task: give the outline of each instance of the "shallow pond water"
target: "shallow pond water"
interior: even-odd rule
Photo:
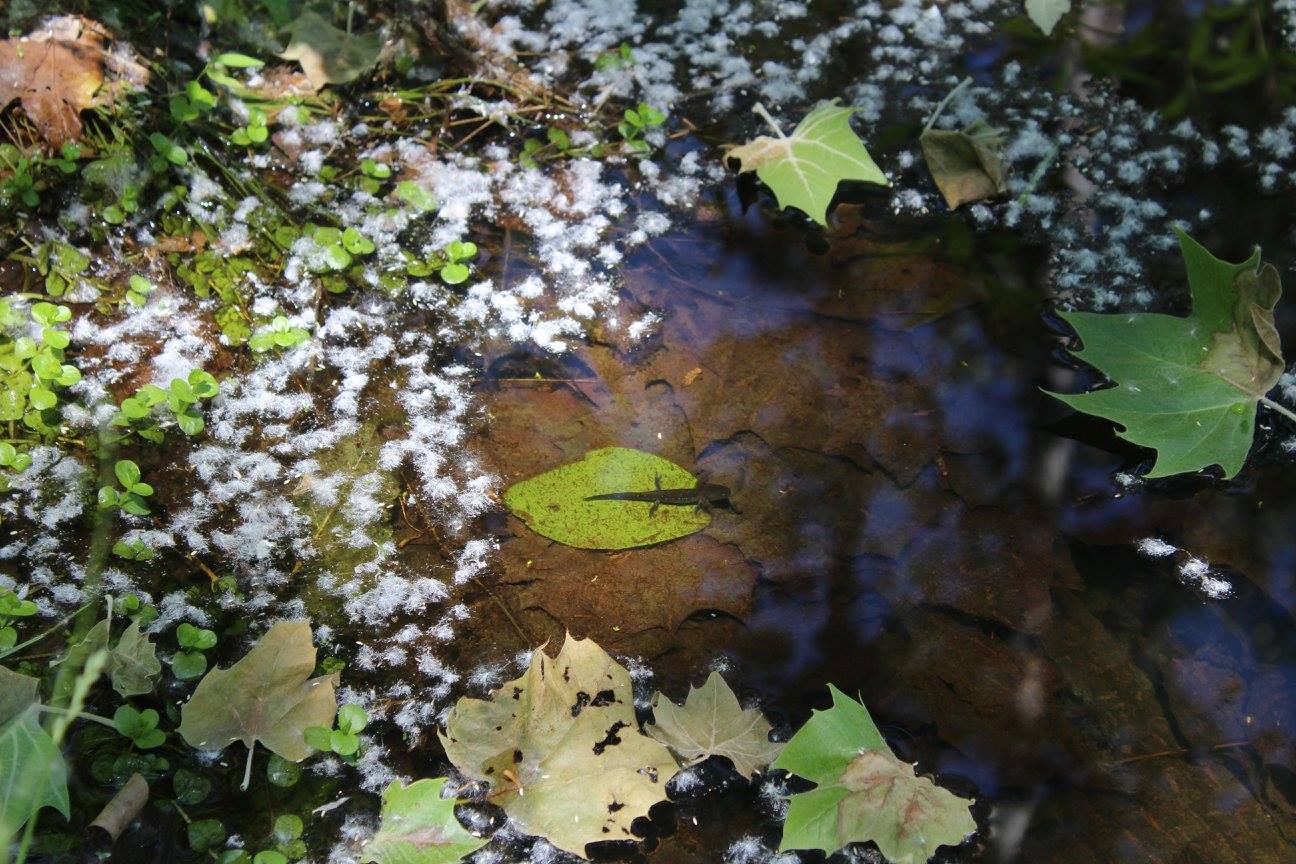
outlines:
[[[719,509],[702,535],[644,550],[611,554],[568,549],[535,536],[511,517],[501,531],[502,594],[531,635],[554,638],[564,626],[618,651],[648,658],[657,685],[676,698],[718,663],[790,729],[828,701],[823,681],[864,698],[898,752],[963,794],[977,794],[983,833],[957,857],[993,861],[1282,861],[1292,854],[1296,696],[1291,468],[1272,464],[1246,488],[1131,480],[1140,455],[1096,423],[1082,422],[1040,390],[1084,386],[1086,374],[1056,362],[1058,338],[1040,323],[1044,303],[1031,250],[995,257],[992,236],[970,250],[939,223],[896,225],[847,216],[818,253],[730,197],[628,261],[625,297],[663,311],[659,337],[630,351],[599,343],[573,351],[559,372],[516,355],[496,362],[483,445],[506,483],[530,475],[615,443],[655,451],[732,488],[735,511]],[[753,832],[776,846],[777,825],[752,823],[752,809],[688,797],[669,860],[704,861]],[[1215,600],[1179,572],[1192,555],[1205,560],[1231,593]],[[1147,537],[1190,551],[1154,557],[1136,551]],[[562,385],[527,382],[526,370],[573,379]]]

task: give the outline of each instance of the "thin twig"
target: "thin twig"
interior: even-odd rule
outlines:
[[[937,106],[924,127],[922,134],[926,134],[932,127],[950,101],[960,92],[972,83],[972,79],[969,75],[959,82],[942,100]]]

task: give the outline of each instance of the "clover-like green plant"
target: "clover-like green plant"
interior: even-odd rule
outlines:
[[[137,594],[129,593],[117,599],[117,608],[137,623],[141,631],[147,627],[160,616],[157,608],[152,604],[143,602]]]
[[[634,153],[647,153],[652,148],[642,137],[645,132],[652,128],[661,126],[665,122],[666,116],[663,112],[641,101],[637,107],[625,110],[622,121],[618,123],[617,129],[622,138],[622,147]]]
[[[477,255],[477,247],[473,242],[452,241],[442,251],[445,261],[440,270],[440,276],[443,282],[453,285],[462,283],[468,279],[470,274],[469,266],[464,262],[469,261]]]
[[[147,295],[156,289],[153,283],[145,277],[139,274],[132,274],[129,278],[125,297],[130,304],[137,307],[144,305],[147,300]]]
[[[249,345],[254,352],[263,353],[276,348],[284,348],[296,346],[306,341],[309,337],[309,332],[303,328],[293,327],[285,316],[275,316],[270,323],[254,332],[249,339]]]
[[[383,183],[391,177],[392,171],[388,164],[369,158],[363,158],[360,164],[361,177],[357,181],[358,187],[370,195],[377,194],[382,187]]]
[[[14,624],[15,619],[33,616],[38,611],[35,602],[20,598],[11,590],[0,590],[0,651],[6,651],[14,646],[17,641],[17,631]]]
[[[369,719],[367,712],[360,706],[355,704],[344,704],[338,708],[335,725],[332,729],[322,726],[307,727],[303,731],[304,741],[315,749],[324,752],[332,752],[340,756],[349,757],[357,753],[360,746],[359,733],[367,726]]]
[[[190,123],[204,116],[216,107],[218,101],[216,95],[204,87],[199,80],[195,79],[187,82],[183,93],[172,95],[169,104],[169,109],[172,117],[179,123]]]
[[[149,135],[148,140],[154,151],[155,155],[150,164],[155,173],[163,173],[169,165],[176,166],[185,166],[189,160],[188,150],[167,136],[159,132],[154,132]]]
[[[38,339],[30,336],[21,316],[5,301],[0,301],[0,421],[22,420],[27,427],[48,438],[57,434],[56,424],[49,415],[58,404],[57,390],[77,383],[81,376],[75,366],[64,363],[64,349],[69,345],[70,336],[55,325],[71,319],[69,307],[43,302],[34,303],[30,311],[30,321],[39,328]]]
[[[596,70],[601,71],[623,69],[633,66],[636,62],[630,45],[623,41],[617,48],[607,50],[596,59],[594,66]]]
[[[156,558],[158,553],[138,538],[131,541],[120,540],[115,542],[112,548],[113,554],[126,560],[139,561],[147,561]]]
[[[260,146],[268,140],[269,134],[267,123],[267,117],[264,111],[258,108],[249,108],[247,121],[245,125],[234,130],[230,137],[230,142],[238,146]]]
[[[86,255],[67,243],[56,241],[48,241],[35,247],[33,251],[34,261],[38,271],[44,278],[45,291],[51,296],[60,297],[89,268],[90,260]]]
[[[158,726],[160,719],[159,713],[153,709],[138,710],[129,705],[121,705],[116,710],[112,718],[114,727],[120,734],[130,739],[134,747],[141,750],[153,749],[165,743],[166,735]]]
[[[171,660],[173,672],[178,679],[188,680],[202,676],[208,668],[208,662],[204,652],[214,647],[217,643],[217,635],[211,630],[197,627],[185,621],[176,628],[176,638],[181,650],[174,655]]]
[[[0,467],[11,469],[15,473],[22,473],[32,462],[30,455],[17,449],[14,445],[8,442],[0,442]],[[10,474],[0,471],[0,492],[8,491],[10,487]]]
[[[120,489],[105,485],[100,488],[98,494],[99,507],[105,509],[117,509],[133,515],[143,516],[151,513],[144,499],[152,495],[153,487],[141,481],[141,473],[137,464],[131,460],[118,460],[114,466],[114,473],[120,485]]]
[[[399,199],[419,213],[426,213],[436,210],[438,206],[436,199],[428,192],[416,183],[407,179],[396,184],[395,193]]]

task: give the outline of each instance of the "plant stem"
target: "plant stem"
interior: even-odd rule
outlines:
[[[84,712],[74,714],[67,709],[46,705],[38,705],[37,708],[41,713],[49,713],[64,717],[70,717],[73,719],[83,719],[98,723],[112,729],[116,729],[114,722],[110,719],[102,716]]]
[[[1266,397],[1261,397],[1259,401],[1262,404],[1276,411],[1293,422],[1296,422],[1296,413],[1284,406]]]
[[[240,789],[246,792],[250,785],[253,763],[253,759],[255,751],[255,741],[248,748],[248,756],[243,779]]]
[[[780,138],[786,138],[786,136],[777,122],[768,112],[761,103],[756,103],[752,110],[765,121]]]
[[[959,82],[942,100],[936,107],[924,127],[922,134],[926,134],[930,130],[950,101],[960,92],[972,83],[972,79],[969,75]]]
[[[72,612],[46,630],[27,640],[8,649],[0,651],[0,659],[20,651],[38,642],[65,625],[95,602],[90,601]]]

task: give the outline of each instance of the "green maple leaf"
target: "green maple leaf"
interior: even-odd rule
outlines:
[[[527,833],[543,837],[561,849],[583,857],[586,844],[611,840],[636,840],[630,826],[666,796],[665,787],[677,764],[665,747],[638,731],[629,672],[592,641],[568,637],[556,658],[536,649],[526,673],[493,692],[489,700],[462,698],[455,705],[440,736],[449,761],[468,778],[490,782],[495,788],[490,799]]]
[[[816,783],[816,789],[791,795],[779,851],[818,849],[829,856],[851,843],[873,841],[892,864],[924,864],[941,845],[958,845],[977,829],[967,802],[928,780],[916,776],[913,767],[893,755],[864,706],[829,684],[834,706],[827,711],[815,711],[809,721],[792,737],[772,766]]]
[[[718,672],[712,672],[702,688],[691,688],[682,706],[677,706],[659,692],[653,698],[654,724],[646,727],[647,734],[668,747],[688,764],[694,764],[714,755],[729,758],[740,775],[749,776],[762,770],[781,750],[782,745],[768,740],[772,726],[757,709],[743,709],[734,693]]]
[[[364,846],[362,861],[380,864],[452,864],[480,848],[486,841],[466,831],[454,816],[455,799],[441,796],[446,778],[417,780],[407,786],[394,780],[383,793],[380,829]]]
[[[853,180],[885,185],[889,183],[849,124],[849,118],[858,109],[837,105],[835,101],[818,104],[797,126],[790,136],[784,134],[759,104],[755,108],[775,129],[777,137],[761,136],[744,145],[729,149],[727,156],[740,160],[739,172],[755,171],[759,179],[772,190],[781,208],[796,207],[823,226],[827,224],[827,211],[840,181]]]
[[[1186,317],[1151,313],[1123,314],[1061,313],[1083,341],[1083,349],[1071,352],[1117,383],[1112,387],[1075,395],[1050,394],[1080,411],[1114,421],[1123,427],[1120,437],[1157,451],[1157,459],[1147,477],[1163,477],[1219,465],[1228,479],[1240,472],[1253,441],[1257,404],[1280,378],[1284,367],[1273,311],[1282,291],[1277,271],[1270,265],[1260,266],[1260,250],[1239,265],[1222,262],[1182,232],[1178,233],[1192,297],[1192,313]]]

